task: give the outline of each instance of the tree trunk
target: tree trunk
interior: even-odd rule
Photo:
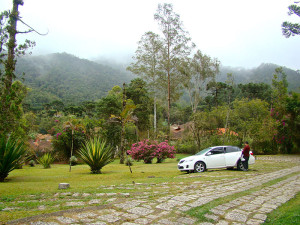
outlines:
[[[11,90],[14,77],[15,67],[16,63],[15,56],[16,40],[17,28],[17,24],[19,13],[18,9],[19,5],[23,5],[23,2],[19,0],[13,0],[13,8],[9,18],[8,33],[9,37],[7,55],[7,59],[4,63],[5,70],[3,79],[4,89],[2,93],[0,105],[0,110],[2,119],[0,120],[3,122],[1,125],[0,133],[10,133],[14,124],[14,118],[12,118],[12,112],[10,112],[11,104],[10,100],[12,95],[12,90]]]
[[[121,118],[121,135],[120,152],[120,164],[124,164],[125,162],[124,151],[125,153],[124,148],[124,144],[125,130],[125,126],[124,122],[125,118]],[[126,104],[126,96],[125,83],[123,83],[123,96],[122,111],[124,111]]]
[[[167,138],[169,141],[170,137],[170,117],[171,101],[171,89],[170,84],[171,86],[170,69],[170,41],[168,37],[168,51],[167,55],[168,54],[167,58],[168,62],[167,67],[167,74],[168,78],[167,76],[168,84],[168,108],[167,112],[168,126],[168,131]]]
[[[73,153],[73,139],[74,131],[72,127],[72,136],[71,149],[71,155],[69,161],[70,161],[70,165],[69,172],[71,172],[71,168],[72,164],[71,166],[71,160]]]
[[[157,116],[156,101],[156,94],[154,94],[154,119],[153,123],[154,129],[154,138],[156,138],[157,132]]]

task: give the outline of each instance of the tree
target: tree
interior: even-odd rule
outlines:
[[[276,132],[274,121],[270,116],[269,105],[268,103],[259,99],[250,100],[246,99],[237,100],[237,98],[233,103],[233,110],[232,115],[230,120],[231,122],[231,126],[234,131],[238,133],[241,143],[249,139],[253,140],[254,144],[263,140],[272,141],[273,136]]]
[[[79,120],[75,119],[70,119],[70,120],[64,123],[64,125],[63,125],[65,129],[71,129],[71,152],[69,160],[70,164],[69,172],[71,172],[71,162],[70,158],[71,159],[73,155],[74,143],[74,135],[75,131],[80,130],[83,132],[84,132],[85,127],[83,126]]]
[[[156,107],[157,97],[157,93],[160,88],[159,78],[162,72],[159,67],[159,63],[161,59],[161,55],[162,41],[160,37],[156,34],[152,32],[148,32],[143,35],[138,43],[138,47],[133,58],[135,62],[130,64],[130,66],[126,69],[140,76],[147,81],[149,87],[154,99],[154,120],[153,122],[154,132],[156,135],[157,123],[157,116]]]
[[[209,82],[214,82],[216,76],[219,72],[219,66],[220,62],[216,59],[213,59],[207,55],[203,54],[199,49],[194,55],[192,59],[182,62],[180,67],[180,71],[183,75],[185,79],[184,80],[184,86],[187,88],[189,95],[193,113],[195,113],[200,102],[204,92],[206,91],[206,87]]]
[[[127,101],[126,96],[125,82],[123,85],[123,93],[122,110],[120,114],[118,115],[111,115],[112,122],[118,122],[121,124],[120,147],[120,164],[124,164],[125,160],[125,126],[129,123],[134,121],[133,116],[132,116],[134,111],[136,108],[136,107],[132,100],[128,99]]]
[[[295,23],[287,22],[287,21],[282,23],[282,32],[285,37],[288,38],[291,36],[299,35],[300,33],[300,25],[299,23]],[[291,5],[287,8],[289,9],[288,15],[290,15],[294,14],[298,16],[300,16],[300,7],[294,4],[295,5]],[[300,2],[294,2],[297,4]]]
[[[0,62],[4,67],[4,73],[0,68],[0,122],[1,126],[0,130],[0,134],[7,134],[12,132],[18,125],[18,121],[22,112],[22,102],[25,96],[20,97],[18,90],[14,89],[14,80],[16,77],[15,73],[16,61],[16,56],[24,55],[26,50],[31,47],[36,43],[26,40],[24,44],[17,46],[16,35],[22,33],[28,33],[34,31],[33,29],[23,32],[17,30],[17,25],[18,21],[24,22],[20,19],[19,6],[24,4],[22,0],[13,0],[13,6],[12,11],[5,11],[0,14]]]
[[[165,4],[163,5],[159,4],[158,6],[157,13],[155,13],[154,18],[158,23],[163,35],[162,58],[160,64],[165,73],[161,78],[162,82],[165,86],[165,90],[167,90],[167,111],[168,127],[170,127],[170,118],[171,98],[176,99],[176,92],[178,93],[179,88],[182,82],[182,80],[179,72],[178,74],[177,66],[180,61],[190,55],[191,50],[194,46],[188,34],[183,28],[182,22],[180,20],[180,16],[174,12],[172,4]]]
[[[52,102],[51,101],[50,106],[51,106],[54,111],[55,109],[56,115],[57,117],[58,115],[58,113],[64,109],[64,105],[62,101],[56,100]]]
[[[198,151],[201,150],[203,139],[204,141],[205,137],[212,135],[216,130],[217,126],[217,120],[215,116],[209,112],[201,111],[203,112],[199,112],[193,113],[192,117],[191,117],[194,124],[191,127],[194,138],[197,144],[198,150],[197,148]]]
[[[146,82],[144,81],[140,78],[136,78],[131,81],[126,91],[126,96],[127,98],[132,100],[134,103],[136,107],[134,110],[133,115],[137,117],[137,126],[139,130],[147,130],[149,127],[149,122],[150,108],[149,110],[150,104],[150,100],[148,91],[146,87]]]

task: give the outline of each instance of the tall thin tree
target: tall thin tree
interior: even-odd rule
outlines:
[[[156,34],[150,31],[144,34],[141,39],[138,43],[138,48],[135,53],[134,60],[127,69],[128,70],[140,76],[145,80],[146,80],[149,87],[153,95],[154,101],[154,119],[153,124],[154,132],[156,135],[157,125],[156,107],[157,97],[157,93],[160,89],[160,85],[159,78],[162,72],[159,67],[159,62],[161,59],[161,55],[162,41],[160,37]]]
[[[13,0],[13,6],[11,11],[5,11],[0,14],[0,64],[4,64],[4,72],[0,71],[0,122],[1,126],[0,130],[0,134],[6,134],[11,132],[14,130],[18,120],[22,114],[22,102],[24,95],[20,95],[19,89],[21,85],[17,84],[17,87],[14,87],[14,80],[16,77],[15,72],[16,62],[17,62],[16,58],[17,56],[25,54],[25,50],[35,45],[35,43],[28,40],[26,40],[24,44],[17,46],[17,42],[16,38],[17,34],[26,33],[32,32],[36,30],[30,27],[22,21],[20,16],[19,7],[23,5],[23,0]],[[19,21],[25,24],[25,25],[31,29],[22,32],[17,30],[17,25]]]
[[[180,74],[177,69],[177,65],[181,59],[187,57],[190,53],[192,49],[195,45],[192,43],[187,31],[185,31],[179,15],[173,11],[173,5],[165,3],[166,4],[159,4],[158,6],[157,13],[155,13],[154,18],[158,23],[163,35],[163,40],[162,57],[161,65],[165,73],[165,77],[162,77],[165,81],[167,89],[167,112],[168,126],[170,129],[170,119],[171,99],[175,97],[175,93],[178,88],[182,83],[182,79],[180,79]]]

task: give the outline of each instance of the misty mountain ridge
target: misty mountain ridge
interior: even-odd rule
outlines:
[[[125,70],[100,64],[89,60],[79,58],[66,53],[56,53],[47,55],[22,57],[18,59],[16,69],[17,74],[25,73],[25,84],[31,89],[25,101],[32,106],[40,109],[44,104],[49,103],[55,100],[61,100],[66,105],[74,104],[76,105],[85,101],[93,101],[101,98],[106,95],[111,88],[116,85],[122,85],[124,82],[129,83],[133,76]]]
[[[75,56],[65,53],[54,53],[54,54],[35,56],[27,56],[18,59],[16,69],[17,74],[25,73],[25,83],[31,90],[26,98],[26,102],[35,108],[42,108],[44,104],[57,100],[62,101],[65,105],[78,104],[85,101],[94,101],[105,96],[112,87],[116,85],[121,86],[124,82],[128,83],[133,79],[137,77],[126,70],[127,65],[117,63],[103,58],[93,61],[85,59],[81,59]],[[217,77],[217,81],[225,82],[227,77],[227,73],[233,73],[235,84],[242,83],[257,83],[261,82],[271,84],[273,76],[278,65],[272,64],[264,63],[257,67],[252,69],[237,68],[225,66],[220,67],[220,73]],[[300,82],[300,76],[298,72],[288,68],[282,68],[287,75],[287,79],[289,84],[289,90],[299,92]]]

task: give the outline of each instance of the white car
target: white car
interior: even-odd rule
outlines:
[[[195,155],[184,158],[180,160],[178,164],[178,168],[180,171],[193,172],[203,172],[208,169],[217,168],[226,168],[231,169],[236,166],[238,170],[243,170],[243,166],[241,157],[242,153],[242,149],[238,147],[234,146],[217,146],[213,147],[210,147],[199,152]],[[248,163],[250,165],[255,163],[255,158],[250,150],[250,155]]]

